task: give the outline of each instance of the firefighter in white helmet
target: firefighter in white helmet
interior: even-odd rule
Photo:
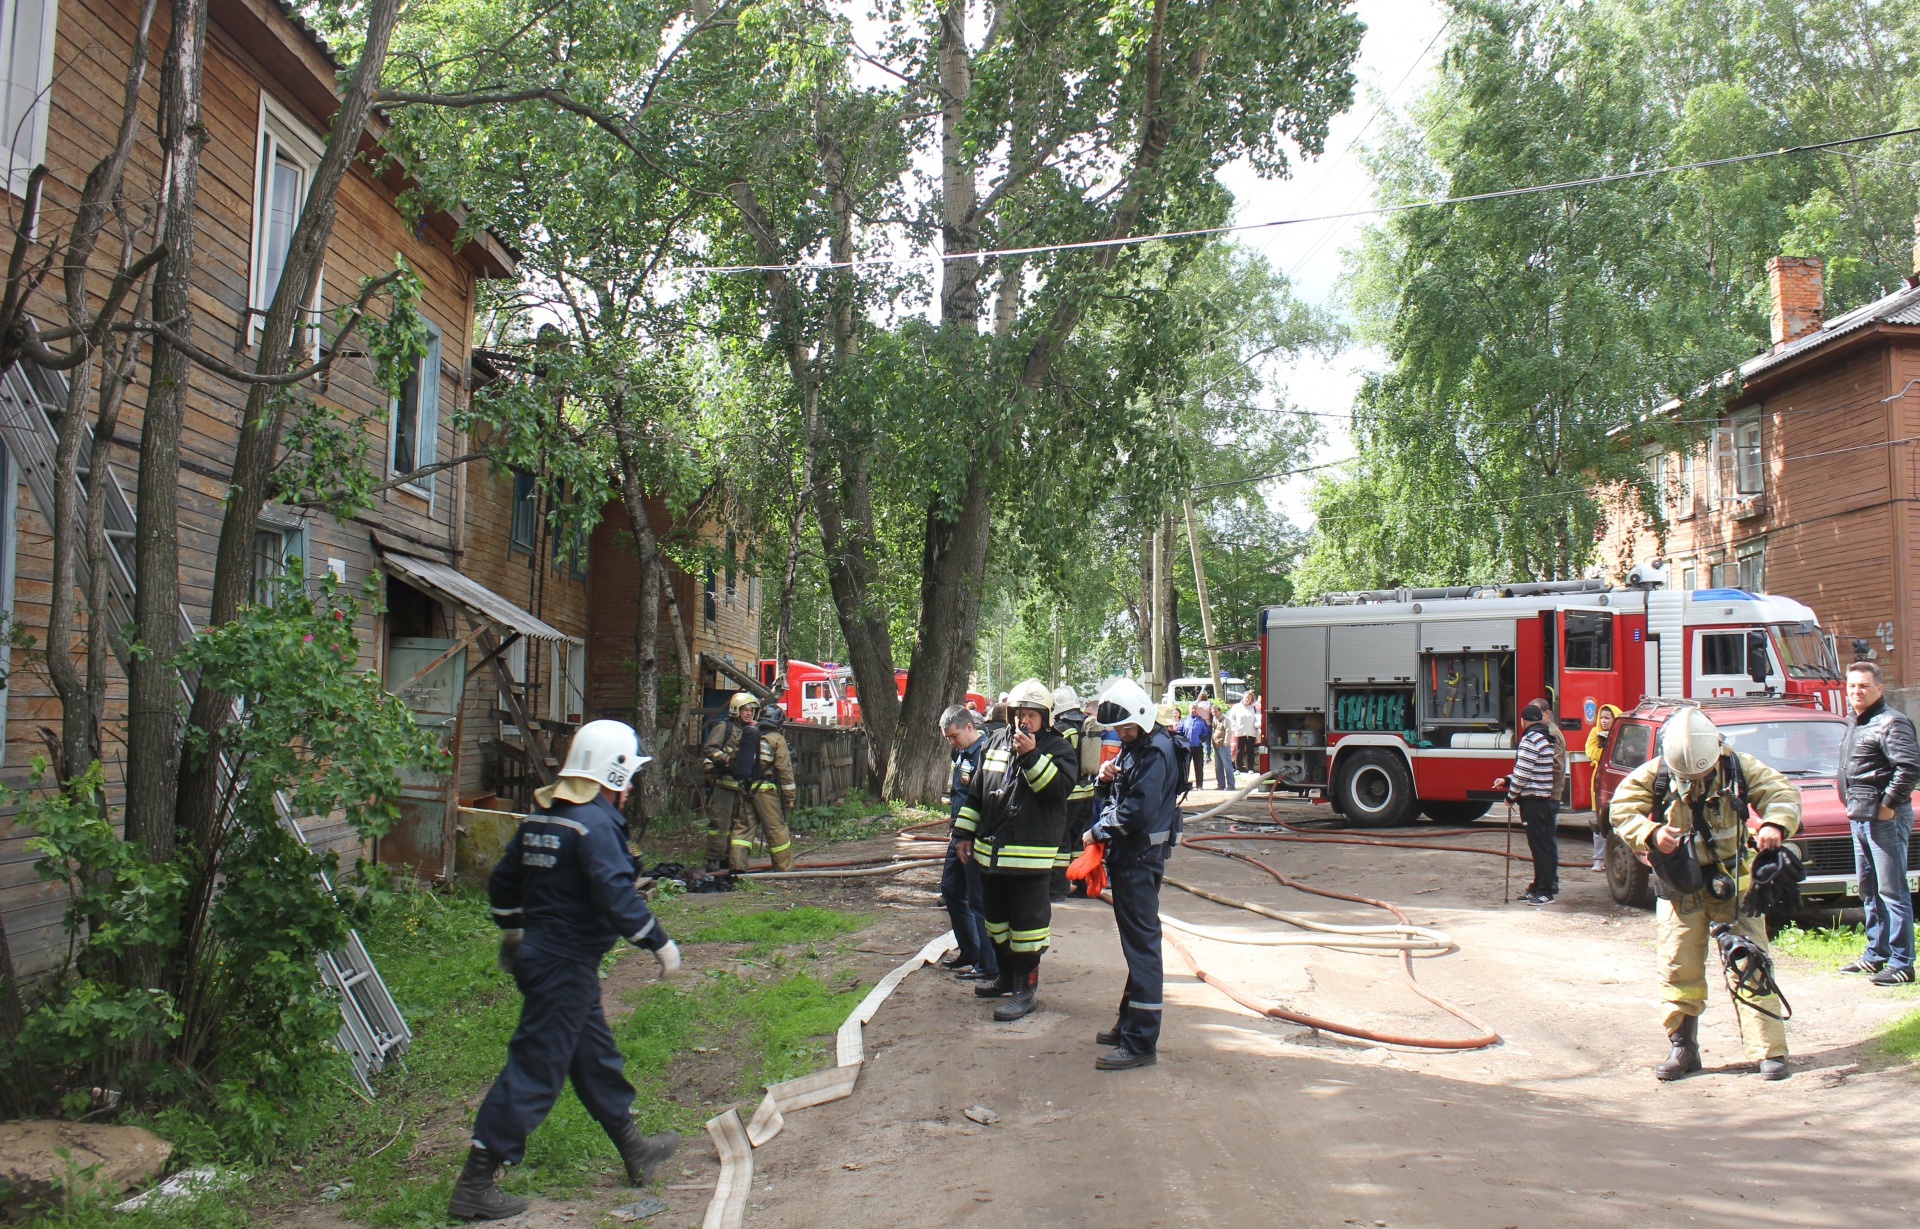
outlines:
[[[494,1179],[501,1165],[521,1162],[528,1136],[547,1115],[568,1079],[588,1112],[606,1131],[622,1156],[629,1182],[642,1186],[679,1145],[677,1132],[642,1136],[630,1113],[636,1090],[624,1077],[622,1057],[602,1011],[600,968],[605,953],[621,940],[654,952],[666,977],[682,967],[678,950],[636,889],[637,863],[629,851],[622,807],[638,771],[650,760],[631,726],[601,719],[577,730],[556,782],[535,791],[536,810],[523,820],[489,877],[488,892],[495,922],[502,932],[499,961],[524,997],[519,1022],[507,1048],[507,1061],[476,1115],[469,1155],[451,1193],[449,1214],[469,1220],[501,1220],[526,1210],[529,1200],[501,1191]]]
[[[1078,753],[1050,725],[1054,713],[1051,691],[1035,678],[1016,685],[1007,695],[1008,725],[986,736],[980,765],[968,787],[968,798],[954,819],[960,857],[970,857],[981,870],[984,922],[997,959],[999,979],[975,987],[976,996],[1004,998],[992,1014],[997,1021],[1017,1020],[1034,1010],[1040,961],[1050,938],[1049,877],[1066,827],[1066,804],[1077,780]]]
[[[1608,816],[1613,830],[1635,854],[1648,854],[1655,868],[1657,957],[1663,978],[1662,1024],[1672,1046],[1668,1058],[1653,1069],[1662,1081],[1680,1079],[1701,1069],[1697,1022],[1708,998],[1707,959],[1716,945],[1710,927],[1725,923],[1728,935],[1748,941],[1764,956],[1768,946],[1764,917],[1743,915],[1739,902],[1747,894],[1754,855],[1777,848],[1800,827],[1801,798],[1797,786],[1756,758],[1726,747],[1720,731],[1699,707],[1680,708],[1661,728],[1659,756],[1634,770],[1613,795]],[[1783,1004],[1777,994],[1752,995],[1730,980],[1746,1058],[1756,1063],[1763,1079],[1783,1079],[1789,1074]]]
[[[1078,694],[1072,686],[1063,684],[1052,691],[1053,715],[1052,726],[1074,750],[1079,768],[1079,778],[1067,801],[1067,825],[1064,832],[1061,851],[1056,857],[1049,883],[1050,902],[1057,903],[1068,898],[1071,889],[1066,875],[1067,866],[1081,850],[1080,835],[1091,823],[1095,783],[1091,774],[1097,767],[1099,736],[1095,733],[1089,736],[1085,729],[1088,718]],[[1090,749],[1094,760],[1092,767],[1087,763]]]

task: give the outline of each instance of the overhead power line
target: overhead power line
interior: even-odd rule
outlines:
[[[1594,176],[1310,216],[1083,241],[955,253],[933,252],[895,256],[857,257],[843,261],[803,261],[769,264],[695,265],[681,270],[689,275],[825,271],[1036,255],[1059,251],[1095,250],[1165,240],[1253,232],[1311,223],[1396,214],[1437,207],[1535,195],[1641,180],[1675,173],[1740,164],[1920,134],[1920,125],[1894,130],[1711,159]]]

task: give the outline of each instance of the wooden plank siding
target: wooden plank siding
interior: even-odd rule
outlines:
[[[322,49],[267,0],[214,0],[202,98],[208,135],[200,171],[191,334],[200,346],[244,365],[253,352],[235,345],[248,305],[258,128],[263,90],[315,134],[326,133],[336,69]],[[454,223],[439,215],[412,226],[397,209],[398,172],[378,179],[360,162],[343,183],[323,277],[326,308],[354,295],[361,280],[405,260],[422,282],[421,310],[442,330],[437,458],[450,460],[468,447],[449,424],[467,390],[475,278],[508,272],[498,249],[479,242],[454,251]],[[58,13],[42,233],[65,233],[87,173],[110,146],[136,12],[130,0],[62,0]],[[352,590],[380,569],[370,529],[458,565],[467,517],[483,522],[496,488],[454,469],[436,474],[431,498],[403,488],[380,493],[371,509],[344,523],[318,511],[281,510],[303,530],[310,576],[339,560]],[[208,618],[214,558],[246,389],[195,368],[183,421],[179,483],[182,602],[197,624]],[[38,882],[22,831],[0,815],[0,903],[15,959],[24,975],[43,971],[56,956],[63,891]],[[25,785],[32,756],[45,750],[40,730],[58,728],[60,711],[44,671],[17,655],[6,701],[1,777]],[[51,572],[50,530],[24,484],[13,488],[15,541],[13,618],[44,645]],[[360,420],[379,478],[388,477],[389,405],[366,359],[344,359],[317,398]],[[137,208],[151,208],[158,169],[151,131],[168,19],[163,7],[153,25],[141,140],[127,175],[128,191]],[[134,498],[146,382],[142,371],[123,408],[110,462],[130,498]],[[115,668],[103,754],[116,791],[124,757],[120,727],[125,690]],[[331,816],[308,824],[309,836],[349,862],[364,852],[347,825]],[[356,625],[366,669],[382,669],[385,621],[368,611]],[[60,321],[59,305],[49,298],[31,305],[42,320]]]
[[[1681,585],[1680,560],[1695,564],[1700,588],[1709,584],[1709,559],[1733,559],[1744,548],[1763,543],[1763,588],[1808,603],[1837,641],[1844,662],[1856,637],[1868,640],[1892,687],[1920,684],[1920,620],[1914,609],[1914,582],[1920,575],[1920,435],[1920,385],[1899,396],[1908,381],[1920,379],[1920,328],[1881,326],[1816,350],[1754,380],[1729,401],[1724,425],[1758,408],[1767,473],[1766,509],[1737,519],[1729,508],[1710,504],[1707,461],[1696,456],[1695,512],[1669,521],[1663,546],[1639,508],[1617,494],[1609,498],[1607,533],[1599,552],[1610,575],[1618,582],[1632,562],[1661,556],[1673,563],[1669,583]]]
[[[589,684],[586,700],[591,715],[631,719],[635,673],[634,637],[639,613],[639,565],[623,505],[609,503],[591,539],[593,585],[587,668]],[[761,654],[759,623],[765,594],[760,579],[743,567],[736,569],[733,593],[726,592],[724,568],[715,572],[713,618],[706,617],[705,578],[670,568],[668,578],[688,629],[693,653],[717,655],[747,671]],[[689,535],[725,553],[725,528],[712,523],[690,526],[673,518],[662,500],[651,497],[646,504],[651,530],[662,539]],[[682,682],[670,617],[662,607],[656,650],[662,675],[661,692],[664,703]],[[708,690],[731,690],[710,666],[698,666],[696,705]]]

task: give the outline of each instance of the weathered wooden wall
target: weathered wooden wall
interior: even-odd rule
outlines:
[[[253,354],[235,343],[247,307],[260,99],[264,90],[317,134],[327,130],[335,65],[268,0],[216,0],[207,52],[204,103],[208,134],[201,172],[192,337],[201,347],[244,364]],[[396,208],[397,176],[378,181],[358,164],[343,186],[323,279],[328,306],[352,295],[361,281],[404,258],[422,282],[421,308],[442,331],[438,457],[451,458],[466,448],[449,423],[466,391],[475,276],[503,271],[497,255],[476,247],[453,251],[451,220],[435,218],[411,227]],[[60,7],[47,156],[49,172],[41,233],[64,234],[87,172],[109,146],[133,31],[133,6],[125,0],[65,0]],[[196,369],[183,426],[179,516],[183,604],[197,623],[207,617],[215,549],[246,390]],[[336,559],[355,590],[379,569],[370,529],[445,562],[459,559],[463,476],[456,469],[435,475],[430,496],[403,487],[381,493],[372,509],[344,523],[322,513],[286,510],[304,530],[309,575],[318,576]],[[0,818],[0,903],[16,961],[28,975],[46,966],[58,937],[62,892],[38,881],[20,829]],[[23,485],[11,492],[17,521],[13,618],[44,645],[52,554],[47,522]],[[43,749],[41,729],[58,727],[59,712],[46,676],[16,655],[7,698],[2,776],[25,785],[30,756]],[[364,359],[342,362],[320,399],[361,418],[372,464],[386,477],[388,402]],[[112,467],[130,497],[134,497],[145,379],[131,391],[114,440]],[[151,208],[156,169],[151,116],[158,69],[149,73],[145,133],[127,180],[136,208]],[[362,844],[344,824],[321,819],[308,827],[315,842],[352,860]],[[356,625],[368,669],[382,668],[383,621],[367,612]],[[116,781],[124,756],[121,729],[110,722],[103,754]],[[162,54],[167,34],[164,7],[151,34],[154,60]],[[56,303],[34,304],[41,318],[59,320]]]

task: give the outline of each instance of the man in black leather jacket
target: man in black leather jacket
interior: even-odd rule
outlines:
[[[1912,903],[1906,877],[1909,843],[1913,828],[1912,794],[1920,776],[1920,745],[1911,719],[1885,703],[1879,666],[1871,662],[1856,662],[1848,668],[1846,691],[1854,716],[1842,743],[1837,784],[1851,824],[1859,891],[1866,917],[1866,950],[1841,972],[1870,974],[1875,985],[1898,985],[1915,981],[1915,949]]]

